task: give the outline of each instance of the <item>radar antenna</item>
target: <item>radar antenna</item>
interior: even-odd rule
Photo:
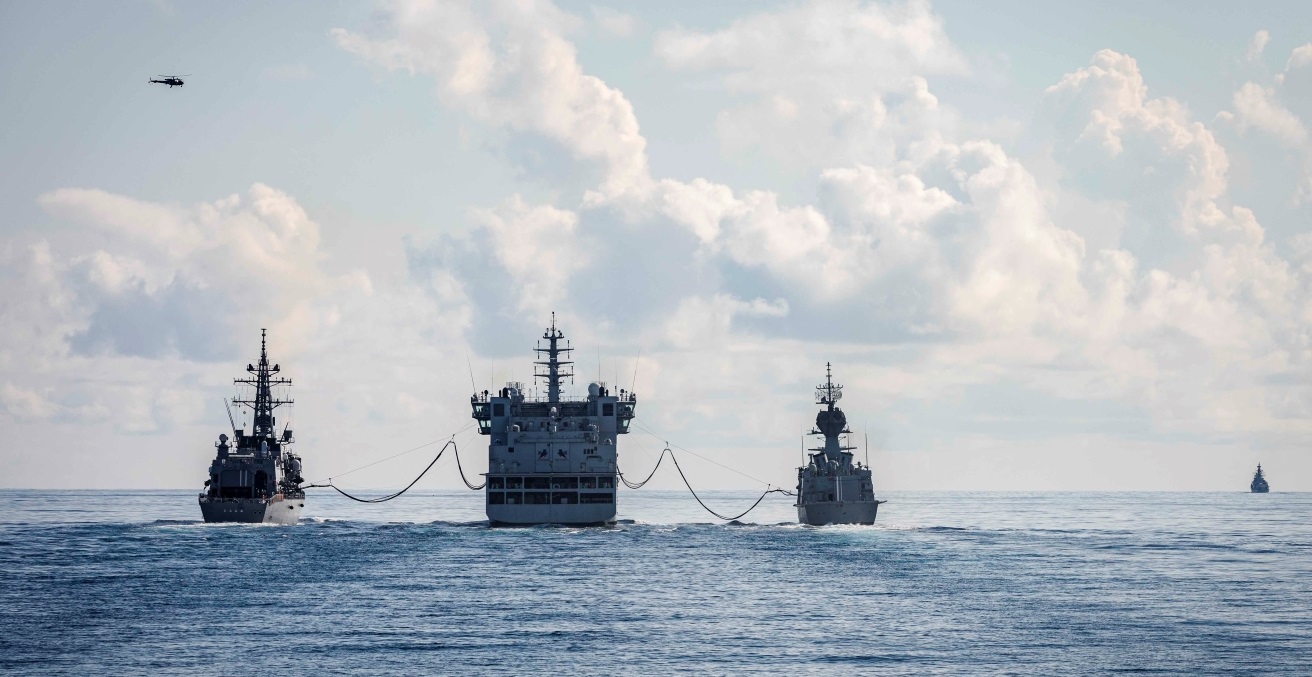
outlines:
[[[826,382],[816,386],[816,403],[826,405],[831,410],[834,408],[838,400],[842,399],[842,395],[843,385],[834,383],[832,379],[832,370],[831,363],[826,362]]]

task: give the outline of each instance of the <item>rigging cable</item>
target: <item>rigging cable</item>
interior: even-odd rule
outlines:
[[[438,461],[448,447],[456,448],[457,463],[459,467],[458,448],[455,441],[455,437],[465,432],[475,424],[471,423],[452,435],[425,469],[409,484],[401,490],[387,496],[368,499],[359,498],[348,493],[335,485],[331,476],[326,483],[315,483],[302,485],[301,489],[312,488],[331,488],[349,499],[364,503],[378,503],[389,501],[402,495],[416,484]],[[340,474],[335,476],[339,477],[353,473],[433,445],[443,441],[440,439],[432,441]],[[462,481],[464,478],[463,469],[461,471]],[[466,485],[470,486],[466,479]]]
[[[781,488],[774,488],[768,484],[766,489],[747,510],[734,516],[725,516],[710,508],[698,495],[691,485],[678,462],[677,458],[668,442],[666,445],[657,461],[656,465],[646,479],[636,483],[629,482],[622,473],[618,473],[623,483],[631,489],[638,489],[651,480],[664,458],[668,454],[675,466],[683,482],[696,501],[708,512],[721,520],[732,521],[742,518],[756,508],[768,494],[775,493],[791,496],[796,495]]]
[[[662,451],[660,456],[657,461],[655,466],[647,478],[639,482],[635,483],[629,481],[624,476],[622,472],[617,472],[625,486],[631,489],[641,489],[645,484],[651,480],[667,453],[672,454],[672,452],[667,445]]]
[[[444,437],[431,441],[425,443],[407,450],[339,474],[336,474],[332,477],[342,477],[376,465],[442,442],[448,438]],[[462,434],[474,426],[475,424],[471,422],[448,437],[453,438]],[[316,487],[326,487],[327,485],[306,485]]]
[[[772,484],[752,476],[733,468],[701,455],[686,448],[666,442],[663,438],[644,425],[635,418],[632,423],[649,435],[656,439],[661,441],[669,447],[683,451],[753,481],[768,486]]]
[[[453,446],[458,470],[462,480],[469,489],[474,490],[480,490],[487,486],[486,477],[484,483],[476,486],[470,483],[466,478],[462,468],[458,451],[458,447],[456,447],[453,438],[451,443]]]
[[[342,495],[351,500],[363,503],[380,503],[392,500],[400,496],[410,489],[435,465],[447,448],[455,445],[454,436],[442,448],[426,468],[408,485],[404,488],[392,494],[386,496],[367,499],[357,497],[350,494],[332,483],[331,477],[326,485],[309,485],[305,488],[318,487],[325,487],[332,488]]]

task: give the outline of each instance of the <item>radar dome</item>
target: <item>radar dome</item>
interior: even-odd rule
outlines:
[[[827,437],[835,436],[841,433],[844,429],[846,425],[846,418],[844,413],[839,408],[835,408],[831,411],[827,410],[823,410],[818,413],[816,419],[816,423],[817,429]]]
[[[600,384],[596,382],[591,382],[588,387],[589,396],[592,398],[597,398],[600,394]]]

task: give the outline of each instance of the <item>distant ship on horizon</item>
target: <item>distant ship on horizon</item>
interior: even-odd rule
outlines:
[[[1250,488],[1251,493],[1269,493],[1269,485],[1265,478],[1261,465],[1259,463],[1251,483]]]

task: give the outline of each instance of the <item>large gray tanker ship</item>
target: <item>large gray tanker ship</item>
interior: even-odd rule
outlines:
[[[586,397],[569,399],[560,392],[564,379],[572,377],[571,362],[560,359],[572,351],[557,328],[553,312],[551,327],[547,329],[535,351],[546,360],[536,361],[535,378],[546,382],[545,398],[529,398],[522,383],[510,382],[497,393],[481,392],[471,397],[472,413],[480,433],[489,437],[489,464],[486,479],[486,513],[492,525],[533,525],[537,524],[596,525],[611,523],[616,517],[617,437],[627,432],[636,407],[636,395],[621,389],[615,396],[604,382],[590,383]]]
[[[809,465],[798,469],[797,504],[799,522],[810,525],[845,524],[874,524],[880,502],[874,498],[871,468],[853,462],[852,446],[844,446],[841,436],[852,434],[847,428],[845,414],[835,405],[842,397],[843,386],[833,383],[831,368],[827,363],[826,382],[816,387],[816,403],[826,406],[817,415],[815,428],[810,434],[824,437],[824,446],[809,449]]]
[[[204,522],[226,522],[296,524],[306,501],[302,488],[301,459],[288,448],[293,442],[293,432],[288,425],[278,434],[274,409],[294,402],[290,399],[275,398],[273,386],[291,386],[292,380],[275,376],[281,371],[278,364],[270,366],[266,352],[265,331],[261,329],[261,354],[257,365],[247,365],[250,378],[234,380],[235,384],[253,389],[253,397],[233,400],[234,404],[253,410],[253,429],[250,435],[232,425],[233,437],[231,445],[226,434],[221,434],[216,445],[216,457],[211,465],[205,491],[198,496]]]

